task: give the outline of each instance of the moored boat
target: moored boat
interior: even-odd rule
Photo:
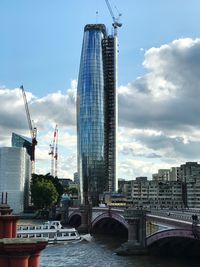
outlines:
[[[74,228],[63,228],[60,222],[61,221],[48,221],[40,225],[19,225],[17,229],[17,237],[20,238],[46,238],[48,241],[48,243],[56,243],[60,242],[73,241],[80,240],[80,236],[76,229]]]

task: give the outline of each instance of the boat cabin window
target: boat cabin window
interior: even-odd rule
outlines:
[[[54,233],[50,233],[49,236],[49,238],[54,238],[55,234]]]
[[[77,235],[73,232],[72,234],[71,232],[71,236],[75,236]]]
[[[30,229],[31,230],[35,230],[35,226],[30,226],[29,230]]]
[[[36,229],[41,229],[41,226],[36,226]]]
[[[44,233],[43,236],[44,237],[48,237],[48,233]]]
[[[44,229],[48,229],[48,225],[44,225],[43,228]]]
[[[63,233],[63,236],[69,236],[69,233]]]
[[[41,237],[41,234],[36,234],[36,237]]]
[[[34,234],[29,234],[29,238],[33,238],[34,236]]]
[[[58,232],[57,235],[58,237],[62,237],[62,233]]]
[[[26,234],[22,234],[21,237],[24,238],[28,238],[28,235]]]
[[[52,225],[50,228],[51,229],[55,229],[55,226]]]

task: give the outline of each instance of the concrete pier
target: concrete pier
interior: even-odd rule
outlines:
[[[128,224],[128,240],[126,243],[122,244],[122,246],[115,251],[119,255],[142,255],[147,254],[146,243],[146,211],[137,209],[130,208],[124,211],[124,217]]]
[[[82,205],[80,206],[81,220],[81,224],[78,228],[78,232],[81,233],[89,233],[90,223],[90,215],[91,209],[90,205]]]

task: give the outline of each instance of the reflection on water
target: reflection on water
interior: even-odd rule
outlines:
[[[122,241],[118,239],[113,239],[113,237],[107,237],[102,235],[100,236],[96,236],[92,238],[87,237],[88,241],[84,240],[76,243],[68,243],[64,245],[62,244],[48,246],[41,254],[41,267],[83,267],[149,267],[200,267],[200,262],[190,259],[171,258],[161,258],[150,256],[131,256],[127,257],[119,256],[115,254],[115,249],[120,246]]]

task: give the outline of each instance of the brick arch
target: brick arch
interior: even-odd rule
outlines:
[[[127,229],[128,229],[128,225],[123,216],[119,214],[110,212],[111,213],[105,212],[95,218],[91,223],[91,228],[93,229],[97,223],[101,221],[103,219],[113,219],[120,223]]]
[[[160,240],[167,238],[176,238],[174,237],[186,238],[196,240],[198,240],[200,238],[200,232],[199,234],[199,238],[198,237],[198,236],[195,232],[194,234],[194,230],[190,229],[168,229],[166,230],[160,231],[155,233],[151,235],[146,238],[146,242],[147,246],[150,246],[156,242],[158,242]]]

